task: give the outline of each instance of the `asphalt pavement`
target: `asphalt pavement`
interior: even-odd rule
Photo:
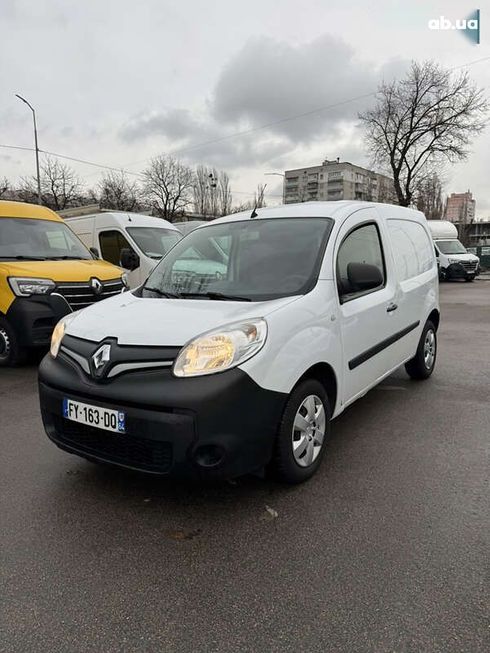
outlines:
[[[0,651],[7,653],[219,652],[476,653],[490,650],[488,595],[489,510],[488,445],[490,430],[490,281],[445,284],[441,288],[442,311],[437,368],[429,382],[413,382],[401,369],[335,420],[326,459],[316,477],[300,487],[286,487],[254,477],[208,486],[171,482],[95,465],[60,451],[44,436],[37,402],[36,365],[0,371],[0,550],[2,582],[0,600]]]

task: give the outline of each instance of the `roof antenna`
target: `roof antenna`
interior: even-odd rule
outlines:
[[[267,184],[264,184],[260,193],[260,195],[258,192],[256,199],[254,208],[250,217],[252,219],[258,217],[256,210],[258,207],[258,205],[261,200],[263,201],[264,194]]]

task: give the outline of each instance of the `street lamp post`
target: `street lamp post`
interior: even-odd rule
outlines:
[[[33,114],[34,134],[35,146],[36,164],[37,188],[38,204],[42,204],[41,193],[40,171],[39,162],[39,153],[37,133],[36,116],[35,110],[29,102],[24,98],[18,94],[15,94],[18,99],[19,99],[29,107]]]
[[[285,180],[286,175],[284,173],[274,172],[267,172],[263,174],[266,176],[281,176]],[[285,202],[285,184],[283,180],[283,205]]]

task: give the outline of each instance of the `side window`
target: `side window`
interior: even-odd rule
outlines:
[[[99,239],[101,254],[102,258],[116,265],[120,265],[121,250],[125,248],[133,249],[124,236],[118,231],[112,230],[110,231],[106,231],[99,233]]]
[[[382,246],[379,232],[377,226],[373,223],[359,226],[346,236],[339,249],[337,257],[337,283],[340,300],[345,302],[384,287],[386,277]],[[369,288],[363,290],[353,277],[351,264],[368,264],[376,268],[377,283],[371,284]]]
[[[399,281],[403,281],[415,277],[431,269],[433,265],[434,259],[433,250],[435,249],[427,233],[421,224],[409,220],[393,219],[387,221],[393,248],[393,253]]]

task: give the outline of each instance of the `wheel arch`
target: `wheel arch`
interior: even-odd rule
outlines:
[[[314,379],[320,382],[326,390],[330,405],[331,415],[334,415],[338,397],[338,384],[336,375],[332,366],[325,362],[319,362],[307,369],[298,380],[295,386],[307,379]]]
[[[433,309],[429,315],[428,317],[428,321],[430,321],[434,324],[436,331],[438,330],[440,321],[440,313],[438,309]]]

